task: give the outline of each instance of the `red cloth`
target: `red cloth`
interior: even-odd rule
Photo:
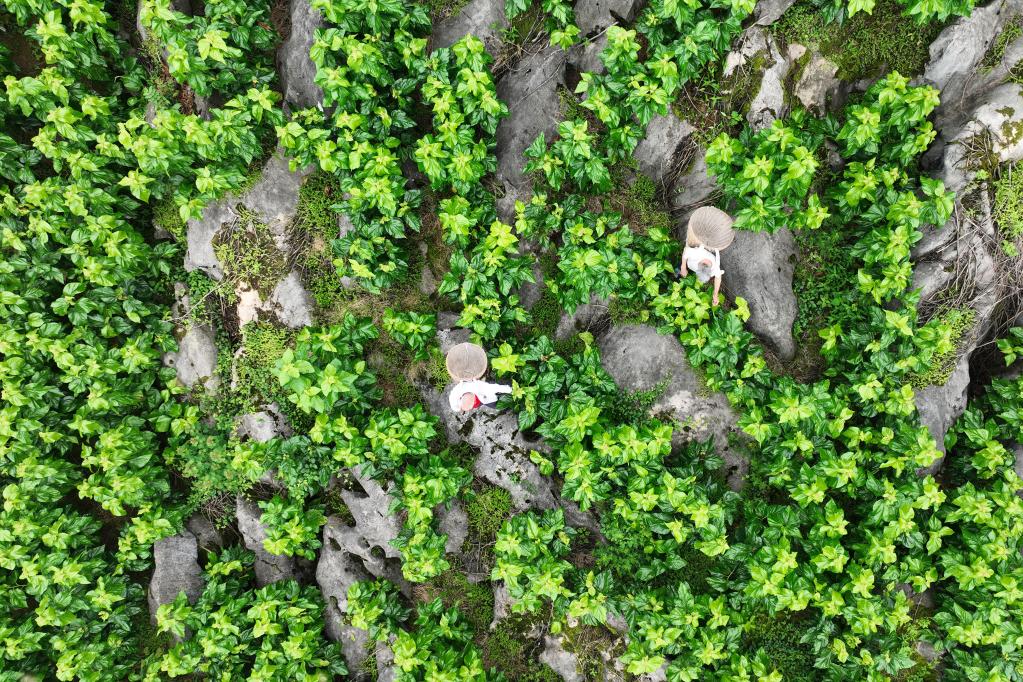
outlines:
[[[474,401],[472,406],[471,409],[475,409],[481,406],[481,402],[478,397],[474,393],[473,395],[473,401]]]

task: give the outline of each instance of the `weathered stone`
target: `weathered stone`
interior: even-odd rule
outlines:
[[[716,448],[729,468],[729,484],[734,488],[740,488],[749,464],[744,457],[729,446],[729,434],[737,434],[736,419],[724,395],[710,391],[690,366],[680,343],[674,336],[659,334],[655,328],[645,325],[629,325],[614,328],[599,341],[602,365],[621,389],[628,391],[647,391],[664,384],[664,391],[652,408],[652,413],[674,419],[677,423],[673,437],[673,445],[678,447],[691,440],[704,440],[712,437]]]
[[[675,182],[675,186],[678,190],[671,200],[671,204],[678,219],[681,237],[684,238],[687,222],[691,213],[701,206],[712,202],[719,192],[717,185],[710,176],[705,161],[705,152],[699,150],[690,169]]]
[[[316,31],[324,26],[324,19],[320,11],[312,7],[309,0],[290,0],[290,35],[281,45],[278,52],[278,70],[284,102],[288,106],[298,109],[312,107],[321,104],[323,100],[323,90],[315,83],[316,67],[310,56],[310,49],[313,44]]]
[[[497,179],[505,185],[505,197],[511,200],[513,206],[515,197],[529,198],[528,180],[523,171],[525,163],[524,152],[542,131],[549,142],[556,132],[558,123],[561,119],[561,104],[557,88],[564,83],[566,55],[559,47],[548,47],[524,58],[498,80],[497,87],[498,97],[509,106],[509,115],[500,122],[496,131]]]
[[[409,590],[408,583],[402,577],[400,567],[400,553],[392,544],[401,532],[401,525],[396,516],[388,512],[392,499],[390,494],[375,481],[361,475],[354,468],[350,473],[365,493],[341,489],[339,493],[354,518],[354,526],[348,526],[339,522],[331,526],[329,533],[332,539],[346,552],[361,559],[363,567],[373,577],[391,580],[405,591]]]
[[[438,329],[437,334],[437,338],[440,349],[442,353],[446,354],[450,349],[459,344],[468,342],[471,337],[471,331],[463,328],[455,328],[457,329],[442,330]]]
[[[752,63],[760,56],[769,53],[770,49],[768,42],[768,32],[759,28],[753,28],[743,32],[739,38],[735,49],[729,52],[725,57],[725,62],[722,75],[726,78],[730,77],[740,68]]]
[[[442,20],[434,26],[431,42],[432,49],[449,47],[465,36],[470,34],[481,40],[486,48],[495,57],[502,47],[501,34],[509,26],[505,14],[503,0],[471,0],[461,11]]]
[[[996,0],[986,5],[975,7],[970,16],[957,19],[942,31],[930,45],[930,59],[924,70],[923,79],[942,91],[942,103],[937,112],[937,128],[948,130],[965,120],[972,108],[971,100],[1004,81],[1019,55],[1014,55],[1015,49],[1008,49],[1002,63],[990,69],[981,68],[984,58],[1009,19],[1023,11],[1023,0]]]
[[[503,581],[493,583],[494,603],[493,619],[490,625],[490,630],[494,630],[499,622],[510,615],[511,611],[511,606],[514,602],[509,593]]]
[[[529,458],[530,450],[547,451],[547,446],[541,441],[528,440],[518,429],[517,417],[512,412],[499,412],[486,408],[480,408],[467,413],[453,412],[450,408],[447,395],[425,385],[421,390],[425,402],[432,413],[440,418],[445,427],[449,442],[466,442],[479,453],[473,469],[480,478],[509,492],[515,512],[531,509],[550,509],[560,505],[549,481],[540,473],[539,469]]]
[[[578,657],[564,648],[564,644],[561,638],[545,634],[544,639],[544,648],[538,658],[540,662],[545,664],[557,673],[564,682],[585,682],[585,678],[579,671],[580,667]]]
[[[792,327],[797,311],[797,304],[792,285],[796,250],[793,238],[788,229],[784,228],[773,234],[737,230],[734,242],[720,254],[723,272],[722,287],[731,294],[745,298],[749,304],[750,314],[748,325],[783,361],[791,360],[795,354],[795,344],[792,334]]]
[[[394,656],[391,644],[393,644],[394,637],[392,634],[390,642],[377,642],[375,648],[375,654],[378,673],[377,682],[396,682],[398,675],[398,671],[394,663]]]
[[[468,535],[468,517],[458,500],[452,500],[447,507],[439,505],[435,512],[439,531],[447,536],[445,551],[450,554],[459,552]]]
[[[246,438],[258,442],[266,442],[281,434],[276,418],[265,410],[246,414],[240,418],[236,431],[237,435],[241,438]]]
[[[418,247],[423,259],[422,269],[420,275],[419,290],[423,295],[428,297],[434,294],[439,287],[439,283],[430,266],[428,257],[429,249],[425,242],[419,242]]]
[[[926,661],[932,663],[941,658],[942,654],[938,652],[932,644],[926,641],[918,640],[916,644],[915,648],[920,657]]]
[[[339,528],[345,527],[338,517],[333,516],[328,518],[323,530],[323,543],[317,563],[315,576],[325,602],[324,618],[326,635],[331,639],[340,643],[347,663],[350,670],[359,670],[367,656],[368,632],[354,627],[347,623],[344,616],[347,609],[347,592],[353,583],[370,578],[362,568],[359,559],[349,554],[339,539]]]
[[[954,270],[950,265],[941,260],[920,262],[914,265],[911,290],[920,290],[920,302],[928,301],[936,294],[944,290],[954,277]]]
[[[1023,479],[1023,444],[1017,442],[1011,443],[1011,450],[1014,455],[1014,471],[1019,478]],[[1020,495],[1023,495],[1023,491],[1021,491]]]
[[[176,369],[178,382],[189,389],[201,382],[209,389],[213,390],[216,386],[215,374],[217,362],[217,350],[214,333],[209,325],[192,325],[178,343],[178,351],[174,353],[167,353],[164,357],[165,364]]]
[[[278,249],[285,253],[288,249],[287,232],[296,212],[301,184],[305,176],[312,172],[312,167],[293,172],[289,170],[288,161],[281,153],[277,153],[267,161],[257,182],[241,196],[230,194],[206,206],[201,219],[187,221],[187,248],[184,261],[185,268],[189,271],[200,269],[213,279],[220,280],[224,277],[223,267],[214,254],[213,241],[223,227],[238,220],[236,208],[240,203],[254,213],[257,219],[264,224],[273,236]]]
[[[260,295],[259,291],[253,288],[246,282],[240,282],[235,290],[237,300],[236,309],[239,326],[258,321],[260,311],[264,305]]]
[[[795,3],[795,0],[758,0],[754,12],[756,19],[756,24],[760,26],[767,26],[774,23],[783,15],[785,11]]]
[[[607,71],[600,57],[607,45],[607,32],[602,32],[593,38],[582,42],[571,47],[568,52],[567,64],[577,77],[583,73],[591,73],[595,75],[603,75]]]
[[[593,295],[589,303],[578,306],[572,314],[563,313],[555,331],[555,339],[560,340],[565,340],[577,333],[586,332],[599,336],[610,328],[609,301],[605,299],[601,299]]]
[[[222,547],[224,543],[223,537],[221,533],[212,522],[206,516],[197,513],[192,515],[186,522],[186,529],[195,536],[199,548],[208,551],[216,550]]]
[[[533,282],[526,281],[520,287],[518,293],[520,304],[525,310],[530,311],[542,297],[545,286],[543,274],[538,261],[535,261],[532,268]]]
[[[588,37],[606,29],[610,25],[618,23],[628,25],[635,19],[640,9],[645,3],[641,0],[579,0],[575,5],[576,24],[579,28],[582,35]]]
[[[838,69],[837,65],[817,53],[813,53],[800,74],[799,79],[794,88],[793,94],[806,109],[820,113],[827,112],[829,103],[834,104],[838,96],[841,82],[836,76]]]
[[[183,530],[179,534],[159,540],[153,546],[154,568],[149,587],[148,599],[151,621],[155,624],[157,611],[159,606],[173,602],[181,591],[185,593],[190,603],[194,604],[202,594],[204,583],[202,571],[198,563],[198,547],[196,537],[189,531]]]
[[[785,117],[789,111],[786,101],[785,83],[793,61],[799,57],[806,48],[794,44],[788,53],[784,53],[772,37],[768,36],[766,41],[771,65],[763,72],[759,89],[750,103],[746,119],[753,128],[758,130],[770,126],[774,121]],[[749,31],[763,31],[762,27],[754,27]]]
[[[645,136],[639,143],[633,153],[640,171],[649,178],[659,187],[664,187],[676,170],[677,149],[686,139],[695,132],[695,128],[686,121],[680,119],[670,111],[667,116],[658,116],[652,119],[647,127]]]
[[[290,328],[299,328],[311,325],[313,320],[313,299],[303,285],[301,276],[297,270],[293,270],[276,285],[263,310],[274,313],[281,323]]]
[[[260,521],[262,513],[256,503],[249,501],[239,494],[236,498],[236,514],[238,529],[243,539],[245,546],[255,554],[254,568],[257,584],[262,586],[283,580],[295,579],[296,572],[294,558],[272,554],[265,549],[263,543],[267,536],[266,528]]]

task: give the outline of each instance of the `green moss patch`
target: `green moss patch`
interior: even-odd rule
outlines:
[[[786,43],[799,43],[818,50],[838,66],[837,76],[843,80],[850,81],[879,76],[893,70],[910,77],[921,73],[929,58],[929,46],[948,22],[934,22],[921,26],[902,14],[904,7],[893,0],[878,0],[872,14],[859,13],[841,23],[828,22],[824,14],[809,0],[800,0],[784,14],[777,24],[772,27],[776,36]]]

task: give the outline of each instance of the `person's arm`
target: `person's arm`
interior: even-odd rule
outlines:
[[[687,261],[687,257],[689,248],[688,246],[684,248],[682,254],[682,260],[679,272],[681,277],[686,277],[688,274]]]
[[[714,285],[712,298],[712,302],[713,306],[717,306],[719,302],[719,293],[722,280],[722,274],[717,274],[714,279]]]

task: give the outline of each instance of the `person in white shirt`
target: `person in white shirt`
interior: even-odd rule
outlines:
[[[733,222],[730,216],[717,208],[706,206],[695,210],[688,223],[686,245],[682,254],[682,262],[679,275],[686,278],[691,270],[702,284],[713,278],[714,282],[712,305],[717,306],[719,302],[719,293],[724,272],[721,268],[720,251],[730,245],[734,238]]]
[[[449,403],[452,411],[470,411],[482,406],[492,407],[498,401],[499,394],[511,393],[512,387],[505,385],[489,383],[481,380],[459,381],[452,389],[449,395]]]
[[[467,412],[482,406],[493,406],[497,401],[500,394],[512,392],[512,386],[490,383],[482,380],[488,366],[486,351],[477,344],[466,342],[452,347],[446,354],[446,366],[450,375],[456,382],[449,394],[449,405],[454,412]]]

